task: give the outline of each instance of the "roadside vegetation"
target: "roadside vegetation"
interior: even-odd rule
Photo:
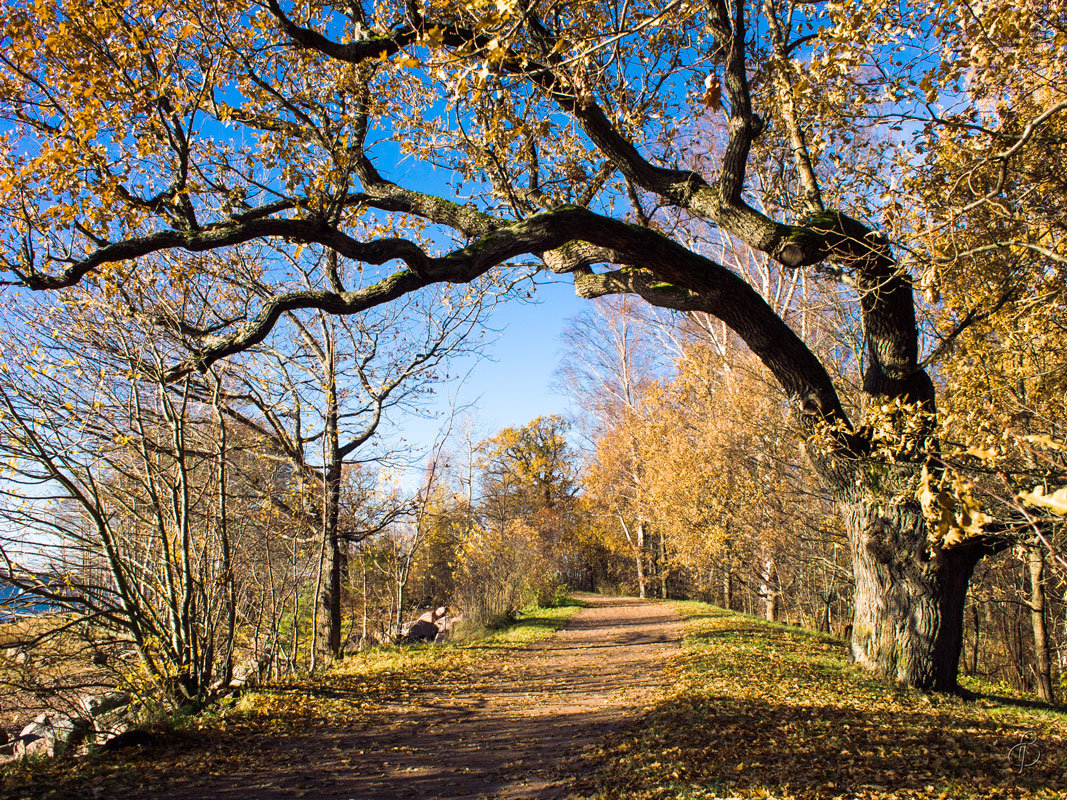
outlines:
[[[39,794],[122,796],[125,783],[181,774],[189,793],[199,777],[295,752],[324,785],[367,766],[341,744],[355,724],[388,741],[390,713],[490,684],[508,689],[507,710],[532,708],[509,649],[549,635],[575,607],[557,606],[573,590],[683,602],[690,638],[630,740],[606,742],[579,774],[587,797],[1036,797],[1066,791],[1067,562],[1067,0],[944,0],[932,3],[837,0],[21,0],[0,5],[0,758],[0,785]],[[563,281],[587,304],[558,338],[548,318],[508,334],[526,340],[496,370],[481,369],[518,306]],[[620,651],[598,641],[599,695],[561,663],[549,669],[566,690],[590,695],[555,714],[587,722],[623,680]],[[571,409],[527,389],[547,349],[562,344],[555,378]],[[549,743],[572,758],[585,751],[551,719]],[[663,657],[631,671],[657,692]],[[474,775],[478,754],[441,742]],[[527,679],[545,674],[539,650],[523,663]],[[678,623],[654,644],[675,647]]]

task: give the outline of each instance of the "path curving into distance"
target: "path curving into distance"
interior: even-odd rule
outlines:
[[[451,694],[421,692],[405,704],[380,710],[364,725],[308,730],[297,735],[251,737],[239,745],[255,751],[245,766],[220,773],[201,760],[205,771],[191,770],[142,784],[138,796],[160,800],[226,800],[310,798],[360,800],[500,798],[510,800],[565,797],[568,787],[568,767],[579,768],[581,752],[634,723],[663,681],[663,671],[680,648],[683,623],[668,606],[638,599],[581,595],[587,605],[550,639],[523,649],[505,650],[476,668],[470,690]]]

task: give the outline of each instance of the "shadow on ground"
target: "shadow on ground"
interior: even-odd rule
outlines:
[[[765,797],[1059,797],[1067,787],[1067,726],[1063,721],[946,696],[926,696],[877,679],[847,664],[844,644],[832,637],[712,613],[693,619],[700,632],[690,637],[688,654],[677,676],[677,684],[618,745],[590,754],[578,794],[603,798],[740,796]]]
[[[387,798],[552,798],[566,795],[573,764],[583,751],[617,738],[637,720],[662,682],[661,669],[678,650],[682,625],[672,610],[661,605],[609,598],[589,598],[588,605],[554,638],[525,649],[488,648],[462,655],[459,667],[438,667],[432,659],[377,674],[371,684],[345,673],[261,693],[255,713],[181,735],[152,751],[97,759],[73,776],[57,776],[51,787],[59,798],[119,797],[234,800],[310,797],[379,800]]]

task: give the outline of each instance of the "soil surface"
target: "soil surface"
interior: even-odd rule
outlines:
[[[582,751],[635,724],[661,680],[663,670],[680,646],[682,623],[669,607],[641,600],[582,595],[587,605],[550,639],[527,648],[505,652],[479,668],[471,692],[452,696],[427,692],[389,714],[376,713],[374,724],[364,729],[309,730],[306,736],[268,737],[250,744],[258,749],[254,767],[223,775],[176,776],[165,785],[142,785],[142,796],[175,800],[209,797],[224,800],[309,797],[378,800],[397,798],[557,798],[567,795],[568,774],[579,768]]]

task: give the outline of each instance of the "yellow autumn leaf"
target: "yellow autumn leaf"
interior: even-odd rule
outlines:
[[[971,446],[966,451],[966,455],[973,456],[983,461],[988,461],[993,459],[997,456],[997,452],[995,448],[984,448],[977,446]]]
[[[1028,506],[1045,508],[1060,516],[1067,515],[1067,486],[1061,487],[1051,494],[1046,496],[1044,486],[1036,486],[1032,492],[1020,492],[1017,498]]]
[[[1055,440],[1045,433],[1041,435],[1030,435],[1023,437],[1024,441],[1052,450],[1058,451],[1067,450],[1067,444]]]

